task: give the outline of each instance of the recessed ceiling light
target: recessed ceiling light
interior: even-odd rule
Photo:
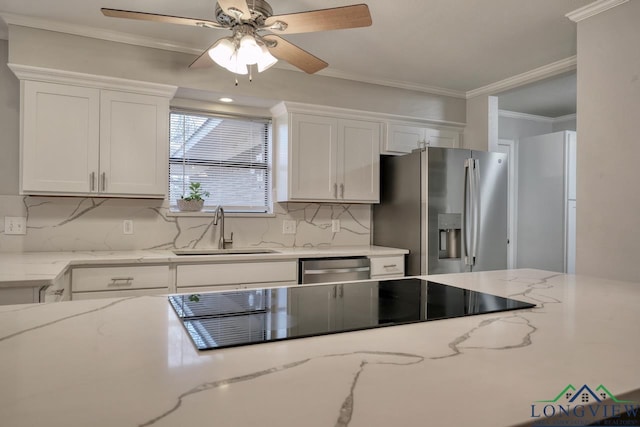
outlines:
[[[219,98],[219,101],[227,103],[229,103],[233,102],[233,99],[231,98],[225,97],[221,97],[223,98]]]

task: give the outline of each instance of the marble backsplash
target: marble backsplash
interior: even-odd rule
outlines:
[[[213,217],[170,216],[167,201],[157,200],[101,198],[9,196],[0,196],[0,252],[63,251],[86,250],[117,250],[211,248],[216,247],[219,234],[218,227],[212,224]],[[228,239],[233,231],[233,247],[316,247],[323,246],[368,245],[370,241],[371,210],[369,205],[351,205],[304,203],[274,203],[274,216],[264,217],[235,217],[228,214],[225,219],[225,234]],[[7,235],[4,231],[4,216],[27,216],[27,235]],[[296,234],[282,234],[283,220],[296,220]],[[123,220],[132,220],[134,233],[128,236],[123,233]],[[340,219],[341,231],[334,234],[331,225],[331,219]]]

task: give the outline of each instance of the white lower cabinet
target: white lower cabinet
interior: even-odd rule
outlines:
[[[178,293],[202,292],[211,291],[241,289],[274,286],[284,286],[297,284],[297,261],[244,262],[211,264],[185,264],[177,266],[176,285]]]
[[[170,278],[169,267],[165,265],[157,265],[153,266],[120,266],[98,267],[77,267],[72,269],[71,280],[72,300],[134,296],[168,293]]]
[[[337,329],[354,329],[375,324],[378,318],[378,284],[374,282],[365,285],[352,286],[348,283],[333,285],[303,285],[299,292],[291,291],[288,303],[290,315],[293,321],[291,326],[292,332],[299,334],[314,334],[331,331]]]
[[[393,255],[395,256],[374,257],[370,257],[371,279],[380,278],[384,278],[403,277],[405,274],[404,266],[405,262],[404,255]]]

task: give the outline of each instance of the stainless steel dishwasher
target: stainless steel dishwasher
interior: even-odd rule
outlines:
[[[366,257],[345,257],[343,258],[323,258],[301,259],[299,265],[299,284],[308,284],[332,282],[338,282],[358,280],[365,280],[370,278],[370,260]]]

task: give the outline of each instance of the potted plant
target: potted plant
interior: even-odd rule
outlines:
[[[177,206],[180,211],[199,211],[203,208],[204,202],[204,197],[208,197],[210,193],[202,190],[200,182],[191,182],[189,186],[189,194],[186,198],[183,194],[181,198],[177,200]]]

